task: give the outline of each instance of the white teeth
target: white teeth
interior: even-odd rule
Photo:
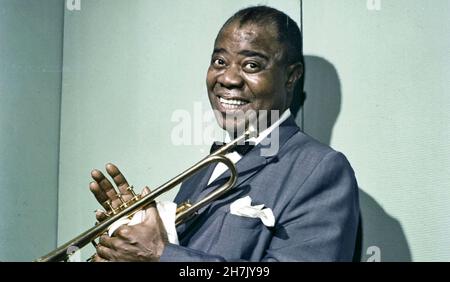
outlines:
[[[225,99],[221,97],[219,99],[222,104],[232,105],[236,105],[238,106],[247,104],[248,103],[240,100],[230,99]]]

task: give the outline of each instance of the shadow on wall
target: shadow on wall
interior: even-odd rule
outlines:
[[[325,59],[314,56],[305,56],[305,71],[304,94],[297,96],[291,109],[292,113],[296,116],[296,120],[306,133],[312,136],[324,144],[330,145],[331,138],[334,125],[340,112],[341,104],[341,86],[337,72],[333,65]],[[379,204],[369,195],[360,188],[359,193],[361,213],[361,219],[358,236],[354,261],[411,261],[411,255],[405,235],[399,221],[387,214]],[[300,109],[304,100],[304,108]]]
[[[400,222],[386,213],[383,209],[370,195],[366,193],[360,188],[359,192],[362,222],[362,232],[360,235],[362,239],[361,261],[373,261],[375,258],[380,257],[381,261],[411,261],[411,255],[407,241]]]

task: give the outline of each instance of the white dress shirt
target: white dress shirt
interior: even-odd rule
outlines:
[[[175,223],[176,210],[177,206],[174,202],[166,201],[157,201],[157,208],[167,233],[169,242],[178,245],[178,238]],[[256,145],[258,144],[291,115],[290,111],[288,108],[275,123],[260,133],[257,138],[254,137],[247,140]],[[111,236],[116,229],[123,224],[134,225],[142,222],[146,214],[144,209],[135,214],[131,220],[126,217],[120,219],[111,226],[108,231]],[[229,168],[220,162],[215,168],[209,180],[208,185],[216,179]],[[225,155],[235,164],[243,157],[238,152],[232,152]],[[225,136],[229,138],[229,136]]]
[[[276,128],[288,118],[290,117],[291,113],[288,108],[280,117],[277,121],[273,123],[266,129],[259,134],[257,138],[253,137],[247,140],[256,146]],[[209,180],[208,185],[211,183],[226,171],[228,170],[228,167],[222,163],[218,163],[215,168]],[[225,155],[227,157],[235,164],[243,157],[240,154],[234,151]],[[231,138],[227,135],[228,139]],[[229,140],[226,141],[229,142]]]

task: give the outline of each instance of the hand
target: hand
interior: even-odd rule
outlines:
[[[100,170],[95,169],[91,171],[91,175],[94,180],[89,186],[91,191],[94,195],[97,200],[103,207],[106,210],[104,211],[96,210],[96,218],[98,221],[102,221],[107,218],[105,211],[110,212],[111,208],[106,202],[109,200],[113,208],[116,209],[123,203],[118,196],[118,194],[111,183],[104,175]],[[118,188],[123,200],[126,201],[130,200],[133,196],[131,192],[127,189],[129,185],[127,181],[123,175],[115,165],[110,163],[106,165],[106,171],[111,177]]]
[[[158,212],[154,204],[153,204],[145,210],[145,217],[142,223],[131,226],[126,225],[119,227],[114,233],[112,238],[107,235],[100,236],[100,241],[97,247],[97,253],[92,260],[96,262],[105,261],[158,261],[163,251],[165,245],[168,243],[167,234]],[[109,200],[115,210],[122,204],[117,192],[109,180],[105,177],[101,171],[95,169],[90,173],[94,181],[90,183],[90,189],[98,201],[108,213],[112,208],[105,202]],[[129,185],[124,176],[114,164],[106,164],[106,170],[113,180],[117,187],[124,201],[130,200],[133,196],[131,192],[126,189]],[[98,221],[102,221],[107,217],[105,211],[96,211],[96,217]],[[151,192],[146,186],[142,192],[142,196]]]
[[[157,210],[154,204],[145,210],[145,218],[142,223],[134,225],[124,225],[120,227],[114,232],[114,236],[102,235],[97,246],[97,253],[93,260],[94,262],[107,261],[149,261],[151,262],[158,261],[163,251],[165,246],[168,242],[167,234]]]

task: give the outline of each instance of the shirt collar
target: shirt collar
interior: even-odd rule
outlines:
[[[261,132],[260,132],[258,136],[250,138],[247,140],[255,145],[259,144],[262,140],[268,136],[273,130],[281,125],[284,121],[288,119],[291,115],[290,109],[286,109],[283,113],[278,120],[273,123],[267,128]],[[226,134],[225,138],[227,143],[231,141],[230,135]]]
[[[291,116],[291,113],[289,109],[285,110],[278,120],[273,123],[266,129],[259,133],[258,137],[253,137],[247,140],[250,142],[255,144],[256,145],[258,144],[271,133],[274,129],[278,127],[286,120]]]

